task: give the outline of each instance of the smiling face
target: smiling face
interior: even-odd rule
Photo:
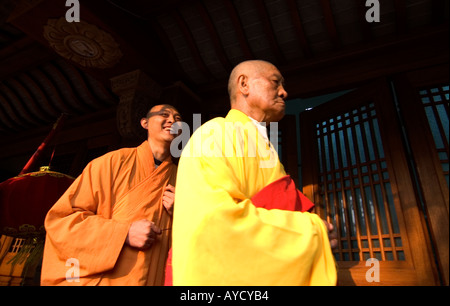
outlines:
[[[141,124],[143,128],[148,130],[148,138],[156,142],[162,143],[166,143],[170,145],[171,141],[178,135],[171,133],[171,128],[174,123],[182,120],[181,116],[178,112],[173,106],[167,105],[157,105],[152,107],[148,113],[146,118],[141,118]]]

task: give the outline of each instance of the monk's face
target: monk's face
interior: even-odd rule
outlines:
[[[275,122],[281,120],[285,113],[285,103],[284,99],[286,99],[288,95],[284,88],[284,80],[278,69],[270,63],[263,63],[256,66],[249,74],[249,91],[247,99],[250,107],[264,113],[264,121],[269,122]]]
[[[143,118],[141,121],[141,125],[148,130],[149,137],[157,141],[170,142],[178,135],[171,132],[172,125],[176,122],[182,120],[181,116],[175,108],[169,105],[157,105],[152,108],[147,115],[147,118]]]

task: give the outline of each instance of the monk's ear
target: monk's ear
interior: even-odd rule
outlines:
[[[238,77],[237,87],[238,91],[242,93],[244,95],[248,95],[249,91],[248,75],[243,74]]]
[[[148,129],[148,119],[146,118],[141,118],[140,122],[141,126],[145,129]]]

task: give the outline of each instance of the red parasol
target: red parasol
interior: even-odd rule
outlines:
[[[29,231],[31,225],[36,231],[43,225],[46,213],[73,181],[72,177],[56,172],[48,171],[48,167],[41,167],[41,171],[28,173],[38,161],[49,144],[61,127],[65,120],[66,115],[62,114],[59,118],[48,135],[30,159],[17,177],[14,177],[0,183],[0,232],[5,232],[18,231],[20,227],[27,227]]]
[[[28,173],[33,169],[47,147],[61,127],[66,117],[63,113],[52,129],[22,170],[19,175],[0,183],[0,234],[1,238],[0,249],[0,284],[5,285],[24,284],[26,280],[39,271],[38,266],[42,258],[45,237],[44,222],[47,212],[72,183],[74,178],[58,172],[49,171],[49,167],[41,167],[40,171]],[[20,248],[10,248],[19,243]]]
[[[43,169],[41,171],[24,174],[10,179],[0,184],[0,232],[12,234],[19,231],[20,228],[30,231],[37,231],[44,223],[45,217],[48,211],[75,179],[67,175]]]
[[[19,175],[0,183],[0,234],[1,238],[0,249],[2,255],[0,259],[0,284],[19,284],[18,280],[23,282],[30,277],[30,273],[37,271],[36,267],[41,260],[43,251],[45,234],[44,225],[45,217],[48,211],[71,184],[75,178],[53,171],[49,171],[49,167],[41,167],[40,171],[28,173],[33,169],[47,147],[64,122],[65,115],[62,115],[54,125],[52,129],[22,170]],[[9,251],[11,245],[16,245],[19,239],[21,247],[15,251]]]

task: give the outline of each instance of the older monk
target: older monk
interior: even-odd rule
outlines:
[[[287,176],[275,150],[268,138],[265,125],[283,119],[287,94],[284,85],[284,80],[280,72],[273,64],[263,61],[246,61],[235,67],[229,78],[229,89],[231,109],[225,118],[215,118],[204,124],[193,134],[181,156],[178,169],[173,232],[173,285],[336,285],[336,269],[331,246],[336,244],[332,226],[321,219],[318,215],[308,212],[314,205],[297,190],[291,178]]]

